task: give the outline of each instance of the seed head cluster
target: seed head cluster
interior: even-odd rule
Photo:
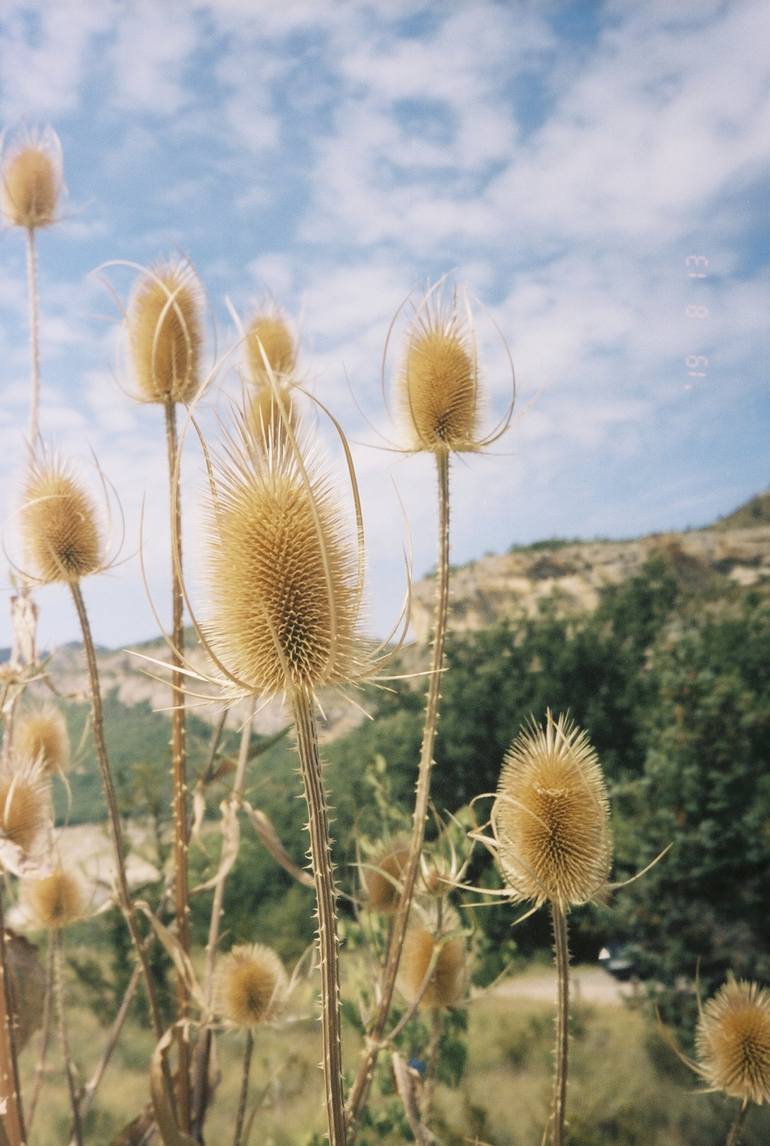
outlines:
[[[61,188],[61,162],[58,146],[58,140],[51,132],[49,138],[43,137],[39,140],[30,140],[13,149],[4,161],[2,171],[2,210],[11,224],[31,230],[49,226],[56,221],[56,215]]]
[[[251,381],[258,385],[268,382],[268,373],[265,363],[266,358],[272,374],[277,378],[290,375],[294,369],[296,361],[296,348],[293,336],[284,318],[279,313],[259,314],[253,319],[248,329],[246,339],[246,353]]]
[[[23,713],[18,721],[14,738],[16,749],[21,756],[33,760],[39,760],[46,775],[65,772],[69,762],[69,740],[66,723],[62,712],[54,704],[45,704]]]
[[[280,959],[272,949],[263,944],[236,946],[220,960],[217,970],[216,987],[216,1003],[218,1013],[227,1021],[238,1027],[249,1027],[274,1020],[279,1016],[285,1006],[288,990],[288,977]]]
[[[477,449],[478,399],[478,373],[475,353],[470,336],[454,307],[445,313],[438,303],[415,321],[409,335],[400,384],[401,405],[412,440],[412,448],[419,451],[439,452],[445,450],[456,452],[471,451]]]
[[[30,762],[24,764],[11,774],[0,773],[0,838],[14,845],[25,859],[34,858],[44,845],[51,814],[49,787],[38,764]]]
[[[176,263],[157,267],[149,271],[137,284],[128,307],[128,333],[139,398],[147,403],[192,402],[200,386],[200,363],[203,340],[200,285],[188,263]]]
[[[350,679],[356,673],[359,601],[357,564],[326,481],[314,475],[312,463],[300,462],[297,452],[279,440],[270,450],[247,448],[220,466],[220,480],[209,510],[208,580],[211,611],[203,632],[240,693],[270,695],[290,689],[307,690]]]
[[[82,887],[77,877],[70,872],[58,869],[42,879],[28,880],[24,886],[24,901],[35,924],[44,929],[58,929],[69,925],[81,919],[85,912],[85,901]]]
[[[391,843],[363,867],[363,883],[370,909],[385,914],[392,914],[397,908],[400,896],[400,881],[406,869],[409,853],[408,841],[396,840]]]
[[[66,468],[54,459],[33,463],[25,486],[22,510],[22,534],[27,559],[35,575],[43,582],[74,582],[98,570],[102,564],[102,544],[95,511],[90,498]]]
[[[708,1084],[732,1097],[759,1104],[770,1101],[770,992],[754,983],[730,978],[704,1006],[696,1033],[696,1052],[700,1073]]]
[[[399,988],[408,1003],[415,1003],[432,961],[435,956],[435,964],[420,1002],[421,1008],[447,1008],[456,1006],[461,1000],[465,991],[466,975],[466,957],[465,942],[461,935],[440,939],[424,926],[412,926],[406,934],[399,972]]]
[[[502,872],[515,901],[532,900],[539,906],[548,900],[563,910],[590,900],[606,883],[611,862],[608,797],[599,761],[587,735],[562,715],[555,722],[549,712],[545,729],[534,723],[520,734],[505,756],[492,815]]]

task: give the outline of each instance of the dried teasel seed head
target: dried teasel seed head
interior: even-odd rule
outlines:
[[[48,226],[54,223],[62,187],[62,173],[61,152],[58,136],[49,129],[38,137],[32,136],[11,148],[3,160],[0,178],[2,182],[2,211],[11,224],[31,230]]]
[[[35,925],[47,929],[58,929],[69,925],[83,918],[86,907],[85,896],[79,878],[72,873],[59,868],[49,875],[40,879],[32,879],[25,881],[23,888],[24,903]]]
[[[505,757],[492,815],[501,869],[514,901],[533,900],[538,906],[549,900],[563,910],[588,901],[606,885],[611,861],[608,797],[599,761],[586,733],[577,728],[562,714],[556,722],[548,712],[545,729],[534,723],[516,738]]]
[[[391,914],[396,911],[400,899],[401,879],[406,869],[409,855],[409,844],[404,838],[392,841],[369,860],[362,868],[362,880],[370,909],[385,914]]]
[[[478,449],[479,383],[475,349],[471,335],[454,302],[450,306],[430,295],[418,312],[410,330],[400,380],[400,401],[414,450],[434,452],[449,451],[460,452]]]
[[[260,944],[235,946],[219,962],[216,975],[215,993],[217,1013],[228,1022],[239,1027],[249,1027],[274,1020],[281,1014],[286,1002],[288,991],[288,977],[279,956],[269,947]]]
[[[43,582],[74,582],[100,569],[103,561],[102,543],[94,507],[89,496],[63,464],[50,458],[32,463],[24,491],[21,514],[22,536],[27,559],[35,575]]]
[[[51,816],[49,785],[38,762],[29,761],[22,764],[12,773],[0,773],[0,841],[12,844],[24,860],[36,858],[45,843]],[[0,864],[4,861],[0,855]]]
[[[464,995],[466,983],[466,945],[463,936],[437,937],[425,927],[417,925],[410,927],[405,938],[398,979],[399,989],[408,1003],[415,1003],[434,956],[435,963],[419,1005],[423,1008],[447,1008],[457,1006]]]
[[[268,371],[265,364],[265,357],[273,375],[277,377],[288,376],[293,372],[296,362],[296,348],[293,336],[284,318],[278,313],[257,314],[248,327],[246,338],[246,353],[251,381],[258,385],[268,382]]]
[[[208,644],[233,680],[237,694],[275,695],[288,689],[309,690],[359,677],[359,567],[328,485],[307,455],[280,439],[270,451],[249,448],[248,431],[243,430],[243,451],[233,443],[228,459],[220,461],[208,518],[207,575],[210,603],[208,621],[201,627]]]
[[[270,382],[258,385],[253,393],[246,395],[245,423],[253,439],[266,450],[286,436],[287,423],[296,434],[299,420],[290,387],[278,384],[274,387]]]
[[[696,1051],[699,1073],[710,1086],[740,1100],[761,1104],[770,1101],[770,991],[759,987],[756,983],[730,978],[703,1007],[696,1033]]]
[[[200,388],[201,354],[203,342],[201,288],[189,263],[181,262],[159,266],[147,272],[136,285],[129,303],[127,319],[129,342],[140,400],[150,403],[191,402]]]
[[[29,710],[23,713],[18,720],[14,736],[15,749],[22,757],[40,761],[46,774],[63,773],[68,766],[70,745],[66,722],[63,713],[54,705],[49,703]]]

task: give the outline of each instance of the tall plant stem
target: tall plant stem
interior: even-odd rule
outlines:
[[[54,984],[60,1045],[65,1067],[69,1097],[72,1114],[72,1140],[76,1146],[82,1146],[83,1140],[79,1096],[71,1058],[66,1017],[66,1012],[62,962],[62,943],[60,930],[56,930],[48,939],[53,946],[54,956]]]
[[[735,1119],[732,1125],[724,1146],[738,1146],[740,1140],[740,1136],[748,1111],[748,1102],[744,1101],[741,1106]]]
[[[381,983],[380,1001],[369,1031],[367,1042],[349,1098],[346,1112],[350,1143],[354,1141],[358,1117],[366,1102],[389,1014],[418,873],[428,811],[434,748],[438,724],[441,678],[443,669],[449,594],[449,530],[450,526],[449,461],[448,451],[442,450],[436,454],[438,487],[439,525],[432,655],[408,860],[404,872],[402,890],[390,937]]]
[[[171,655],[172,723],[172,772],[174,831],[175,898],[177,937],[184,952],[190,954],[188,867],[189,833],[186,763],[185,701],[181,669],[184,650],[184,601],[182,583],[181,497],[179,475],[179,450],[176,419],[176,404],[168,400],[164,406],[169,479],[172,597],[172,651]],[[190,1130],[190,1048],[188,1040],[180,1030],[178,1042],[179,1066],[179,1109],[181,1129]],[[187,1017],[189,1010],[189,994],[183,978],[178,974],[176,982],[178,1017]]]
[[[319,954],[321,977],[321,1008],[324,1081],[330,1146],[346,1146],[346,1133],[342,1086],[342,1056],[338,948],[336,929],[336,896],[331,855],[328,811],[324,789],[316,725],[310,692],[297,689],[290,695],[296,732],[297,748],[308,811],[308,827],[310,835],[310,852],[315,888],[318,925],[316,940]]]
[[[564,1146],[565,1140],[566,1093],[567,1089],[569,1026],[569,957],[567,919],[563,909],[552,902],[551,908],[558,982],[554,1082],[552,1105],[552,1146]]]
[[[233,1146],[241,1146],[248,1095],[250,1070],[254,1043],[254,1036],[251,1028],[247,1028],[243,1063],[241,1084],[233,1142]]]
[[[4,891],[2,877],[0,872],[0,1098],[6,1101],[6,1110],[0,1129],[6,1136],[10,1146],[24,1146],[27,1140],[21,1092],[15,1031],[15,1020],[7,954],[3,900]]]
[[[123,834],[105,738],[102,700],[94,644],[87,613],[79,582],[70,582],[70,588],[80,623],[88,671],[91,700],[94,741],[108,813],[116,876],[118,901],[126,922],[142,972],[153,1029],[157,1040],[163,1037],[163,1025],[154,984],[142,939],[137,924],[127,880]],[[171,1108],[175,1110],[174,1093],[166,1057],[162,1056],[165,1083]]]
[[[211,1030],[207,1029],[202,1032],[196,1048],[194,1073],[192,1132],[198,1142],[203,1142],[203,1129],[208,1101],[208,1077],[212,1038]],[[207,1008],[211,1009],[213,997],[214,973],[228,871],[223,870],[216,882],[213,895],[205,957],[204,979]],[[256,700],[254,700],[247,720],[242,729],[238,758],[229,800],[233,815],[237,815],[237,809],[244,790],[246,768],[248,761]]]
[[[31,227],[27,229],[26,254],[30,348],[30,383],[31,387],[28,432],[29,445],[33,455],[36,451],[39,427],[40,371],[39,338],[37,254],[36,250],[35,229]]]
[[[41,1039],[38,1061],[36,1065],[33,1089],[29,1102],[27,1113],[27,1130],[31,1134],[36,1109],[44,1078],[48,1048],[50,1040],[52,1021],[55,966],[55,949],[52,935],[49,931],[47,943],[47,963]]]

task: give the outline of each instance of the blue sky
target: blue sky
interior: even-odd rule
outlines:
[[[510,381],[495,324],[511,345],[519,398],[511,431],[487,456],[466,458],[454,466],[454,561],[550,535],[623,536],[706,523],[768,484],[770,255],[770,7],[762,2],[568,3],[268,0],[5,0],[0,17],[0,119],[8,130],[50,122],[62,138],[67,192],[59,225],[40,235],[44,436],[93,480],[92,448],[117,491],[128,522],[123,564],[87,586],[99,641],[117,645],[155,632],[136,560],[140,500],[147,497],[145,558],[152,589],[163,606],[166,592],[164,457],[158,410],[133,404],[113,302],[93,271],[109,259],[151,262],[181,252],[191,258],[208,292],[212,356],[235,342],[225,297],[244,315],[273,296],[300,330],[302,380],[339,417],[354,442],[368,530],[371,626],[382,633],[401,603],[403,527],[396,485],[407,514],[418,575],[433,564],[435,526],[430,462],[373,448],[377,431],[399,440],[382,407],[378,374],[388,323],[407,294],[450,270],[472,293],[490,418],[504,409]],[[24,262],[21,235],[0,231],[0,494],[7,546],[12,552],[27,406]],[[54,587],[40,593],[42,642],[61,642],[77,634],[68,598]],[[185,462],[191,583],[196,584],[199,460],[192,449]],[[238,391],[235,365],[220,371],[213,405]],[[690,379],[685,360],[691,353],[708,356],[706,378]],[[706,279],[688,277],[690,254],[708,258]],[[132,277],[115,269],[111,283],[125,297]],[[9,644],[8,609],[1,606],[0,644]],[[708,308],[706,317],[687,317],[691,306]]]

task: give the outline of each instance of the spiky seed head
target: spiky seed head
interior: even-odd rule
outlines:
[[[400,401],[414,450],[434,452],[449,451],[460,452],[478,449],[479,385],[477,362],[472,338],[454,303],[447,305],[439,299],[429,298],[418,312],[409,332],[400,383]]]
[[[533,900],[538,906],[548,900],[563,910],[590,900],[606,885],[611,862],[608,798],[600,763],[587,735],[562,714],[556,722],[548,712],[545,729],[534,722],[513,741],[505,757],[492,814],[502,872],[514,901]]]
[[[696,1053],[700,1073],[708,1084],[734,1098],[759,1104],[770,1101],[770,992],[755,983],[730,978],[703,1008],[696,1032]]]
[[[22,509],[22,533],[26,556],[34,574],[43,582],[74,582],[100,569],[103,557],[101,538],[94,507],[90,498],[63,464],[53,458],[33,462],[24,491]]]
[[[35,925],[47,929],[58,929],[69,925],[83,918],[86,906],[83,888],[77,876],[70,872],[58,868],[49,875],[40,879],[32,879],[25,881],[23,890],[24,902]]]
[[[0,839],[14,845],[25,859],[35,858],[44,845],[51,816],[49,786],[38,762],[26,761],[12,773],[0,773]]]
[[[235,946],[229,953],[220,960],[217,969],[215,991],[217,1011],[224,1020],[238,1027],[249,1027],[274,1020],[281,1014],[286,1002],[288,991],[288,977],[279,956],[269,947],[259,944]]]
[[[46,774],[63,773],[67,768],[69,761],[69,739],[66,722],[62,712],[55,705],[48,703],[28,710],[21,715],[18,721],[14,737],[15,750],[23,757],[35,760],[39,759]]]
[[[269,382],[259,384],[253,393],[246,396],[245,423],[253,439],[267,451],[272,444],[281,440],[286,436],[287,423],[296,434],[298,425],[298,416],[290,387],[279,384],[273,385]]]
[[[265,357],[274,376],[278,377],[291,375],[296,363],[296,348],[294,338],[283,316],[278,313],[267,313],[255,316],[248,328],[246,339],[246,353],[251,381],[258,385],[263,384],[268,380],[268,371],[265,364]]]
[[[1,177],[2,185],[2,211],[11,224],[31,230],[49,226],[56,221],[58,202],[62,186],[61,150],[58,138],[51,129],[38,136],[31,136],[14,146],[3,160]]]
[[[306,453],[279,439],[271,450],[245,449],[219,464],[220,481],[209,506],[207,572],[210,602],[208,621],[202,626],[205,637],[227,672],[237,679],[236,694],[274,695],[289,689],[307,690],[360,677],[358,627],[360,598],[356,555],[344,533],[341,518],[328,485]]]
[[[362,880],[370,909],[386,914],[391,914],[396,911],[400,896],[402,877],[406,869],[409,855],[408,842],[402,838],[388,842],[390,843],[362,867]]]
[[[410,927],[405,939],[399,972],[399,988],[407,1002],[414,1003],[417,999],[423,982],[435,954],[435,965],[419,1005],[423,1008],[445,1008],[457,1006],[464,994],[466,981],[466,945],[462,936],[438,937],[425,927],[417,925]]]
[[[191,267],[186,261],[157,266],[149,271],[137,283],[129,304],[127,321],[130,347],[140,400],[150,403],[191,402],[199,390],[201,367],[200,362],[203,342],[201,288]]]

